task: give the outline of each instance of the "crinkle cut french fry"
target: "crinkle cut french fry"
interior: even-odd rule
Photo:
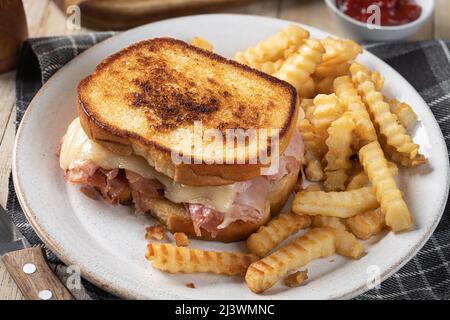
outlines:
[[[337,119],[342,115],[344,111],[344,107],[339,100],[335,94],[326,95],[320,94],[314,98],[313,102],[316,107],[314,110],[313,116],[312,123],[318,130],[322,130],[326,131],[333,121]]]
[[[365,187],[358,189],[349,191],[337,192],[325,192],[321,191],[311,192],[304,192],[304,191],[297,193],[293,201],[292,207],[292,211],[298,214],[316,215],[333,216],[341,218],[347,218],[378,207],[379,206],[374,193],[371,187]]]
[[[321,164],[319,153],[314,150],[320,149],[317,146],[317,141],[308,141],[305,137],[307,135],[303,135],[302,136],[305,146],[305,159],[306,163],[305,172],[307,179],[311,181],[322,181],[324,178],[324,173],[323,168]],[[309,133],[308,132],[307,137],[313,134]]]
[[[402,196],[401,192],[398,188],[388,168],[387,161],[384,156],[383,152],[379,143],[376,141],[366,145],[360,149],[359,154],[360,161],[374,188],[382,212],[385,216],[386,223],[394,232],[410,229],[412,226],[412,218],[408,208]]]
[[[254,47],[249,48],[243,52],[238,52],[235,59],[239,62],[248,64],[252,67],[254,63],[271,61],[275,61],[279,59],[284,59],[284,53],[289,47],[298,45],[305,39],[309,37],[309,32],[302,28],[292,24],[265,40],[259,43]]]
[[[320,161],[320,158],[325,154],[328,149],[325,142],[328,136],[327,129],[331,124],[335,120],[343,113],[343,107],[335,95],[317,95],[313,101],[314,106],[305,106],[305,119],[298,122],[298,128],[305,144],[306,155],[308,159],[308,153],[311,154],[310,158]]]
[[[364,240],[368,239],[374,235],[378,234],[385,226],[385,218],[380,209],[375,209],[363,213],[350,218],[345,219],[345,224],[354,235],[360,239]]]
[[[197,36],[193,38],[191,43],[195,46],[208,51],[213,51],[213,46],[210,42],[205,39]]]
[[[298,51],[299,46],[303,43],[301,42],[300,42],[296,44],[291,46],[288,48],[283,52],[283,57],[285,61],[287,59],[291,56]]]
[[[362,51],[362,47],[354,41],[349,39],[334,38],[330,37],[326,37],[325,39],[321,40],[321,42],[325,49],[325,53],[323,59],[323,65],[333,65],[354,60]]]
[[[371,75],[371,79],[375,86],[376,90],[380,91],[383,88],[384,84],[384,79],[382,75],[378,72],[372,72]]]
[[[320,160],[316,159],[309,159],[311,160],[307,160],[307,162],[305,170],[305,174],[308,180],[317,182],[320,181],[324,180],[325,176],[322,165]]]
[[[336,217],[328,216],[317,215],[312,217],[312,226],[315,227],[331,227],[336,229],[337,230],[346,230],[346,228],[341,219]]]
[[[311,115],[309,110],[314,107],[307,107],[306,118],[298,122],[298,128],[303,140],[305,147],[305,154],[306,166],[305,173],[308,180],[315,181],[320,181],[324,179],[324,174],[322,165],[320,161],[322,157],[326,150],[325,140],[317,135],[315,129],[311,124],[307,118],[311,116]]]
[[[370,117],[365,107],[361,98],[358,93],[350,76],[342,76],[336,78],[333,83],[335,92],[338,97],[347,108],[351,104],[357,104],[362,105],[364,110],[366,110],[366,115],[362,118],[368,119],[370,122]]]
[[[352,258],[357,259],[363,255],[364,251],[364,247],[361,242],[356,239],[354,235],[347,231],[345,225],[340,218],[323,216],[314,216],[312,223],[314,227],[330,227],[335,229],[336,237],[336,250],[338,254],[348,257]]]
[[[251,254],[209,251],[184,247],[178,247],[171,244],[163,243],[150,243],[147,247],[146,258],[153,262],[153,267],[171,273],[178,273],[209,272],[230,275],[244,275],[249,265],[257,259],[256,255]]]
[[[391,173],[392,176],[397,176],[399,172],[398,169],[397,165],[393,162],[389,161],[387,161],[387,165],[390,173]]]
[[[278,71],[281,66],[283,65],[284,61],[283,59],[275,60],[277,61],[254,62],[250,65],[250,63],[246,62],[246,60],[239,55],[236,56],[236,60],[241,63],[248,65],[254,68],[263,72],[271,75]]]
[[[333,84],[334,78],[333,76],[329,76],[321,79],[315,79],[315,84],[316,92],[319,94],[332,94],[333,92]]]
[[[314,109],[315,111],[315,106],[312,99],[308,99],[304,98],[306,99],[301,99],[300,107],[303,109],[305,116],[306,119],[310,121],[312,120]]]
[[[282,59],[279,59],[275,61],[266,61],[262,62],[254,61],[251,63],[247,61],[242,52],[238,52],[235,56],[235,60],[240,63],[244,64],[261,71],[268,74],[272,75],[276,72],[277,72],[284,62],[286,60]]]
[[[282,213],[275,217],[265,226],[260,227],[256,233],[254,233],[248,238],[246,243],[249,250],[260,257],[264,256],[292,234],[293,234],[302,229],[309,227],[311,223],[311,217],[304,215],[298,215],[292,212],[287,213]]]
[[[397,163],[405,167],[414,167],[423,164],[427,162],[427,161],[424,155],[418,154],[414,159],[410,159],[400,154],[394,150],[387,148],[386,151],[390,158]]]
[[[298,90],[310,81],[311,75],[315,70],[317,66],[322,60],[322,55],[324,50],[320,42],[314,39],[306,39],[299,48],[298,51],[288,58],[277,72],[272,75],[291,84]]]
[[[315,96],[316,89],[316,85],[312,77],[308,77],[304,84],[299,88],[297,90],[299,96],[303,98],[311,98]]]
[[[368,185],[370,181],[364,170],[361,169],[356,172],[350,177],[349,182],[347,186],[347,190],[352,190],[361,188]],[[389,171],[390,172],[392,176],[394,176],[398,175],[398,168],[396,164],[392,162],[388,161],[387,164]]]
[[[315,72],[312,76],[314,80],[316,88],[316,94],[330,94],[334,92],[333,83],[336,78],[342,76],[350,74],[349,68],[351,64],[347,63],[336,65],[325,65],[327,66],[319,65]]]
[[[399,152],[403,154],[410,159],[413,159],[417,156],[419,147],[417,144],[413,143],[411,138],[407,133],[405,128],[398,123],[398,119],[395,114],[391,113],[389,105],[384,99],[383,95],[376,89],[375,85],[371,79],[370,71],[364,66],[354,62],[350,68],[352,75],[352,79],[357,84],[358,90],[363,96],[365,101],[369,107],[374,119],[377,124],[382,135],[386,136],[387,140],[387,144],[395,148]]]
[[[323,184],[324,186],[324,190],[328,192],[333,191],[342,191],[346,190],[346,185],[348,178],[348,174],[347,174],[345,169],[340,169],[338,170],[325,172],[326,178]]]
[[[401,124],[406,128],[408,128],[417,122],[417,116],[416,114],[411,107],[411,106],[404,102],[400,102],[396,99],[394,98],[389,101],[389,103],[390,109],[392,113],[396,114]]]
[[[355,259],[359,259],[364,253],[364,247],[362,243],[351,233],[345,230],[336,230],[336,250],[338,254],[351,258]]]
[[[305,147],[306,155],[306,160],[317,159],[322,157],[326,152],[327,148],[324,137],[318,134],[316,129],[310,122],[306,117],[298,122],[298,129],[303,140]]]
[[[274,285],[279,279],[283,277],[289,272],[297,269],[316,259],[332,255],[335,251],[335,234],[332,228],[316,228],[310,230],[302,236],[295,239],[282,247],[268,256],[251,264],[247,270],[245,278],[247,284],[251,291],[257,293],[261,293]]]
[[[335,229],[336,241],[336,249],[337,253],[347,257],[357,259],[363,255],[364,251],[364,246],[357,240],[355,236],[347,231],[345,226],[341,219],[334,217],[315,216],[313,220],[313,225],[316,227],[330,227]]]
[[[386,139],[387,138],[380,134],[379,138],[379,142],[383,150],[388,157],[397,164],[401,165],[405,167],[414,167],[423,164],[427,162],[427,159],[422,154],[418,153],[415,157],[414,159],[411,159],[405,155],[399,152],[393,147],[387,144]]]
[[[352,148],[353,136],[353,131],[355,127],[355,124],[352,117],[351,112],[345,112],[341,117],[334,121],[328,129],[328,136],[326,143],[328,147],[328,151],[325,156],[327,164],[325,171],[326,175],[325,186],[325,191],[340,191],[345,190],[345,185],[348,177],[345,171],[353,167],[350,158],[353,152]]]
[[[249,61],[247,61],[243,52],[237,52],[235,55],[234,60],[242,64],[244,64],[250,66],[250,65]]]
[[[370,116],[361,98],[358,93],[350,76],[342,76],[334,80],[334,89],[336,94],[346,107],[351,112],[356,125],[355,132],[360,139],[363,140],[363,144],[373,141],[377,139],[376,131],[370,118]]]
[[[344,109],[338,98],[333,94],[328,95],[320,94],[314,98],[313,102],[315,106],[312,117],[310,125],[312,130],[315,144],[315,149],[313,149],[317,155],[322,158],[328,150],[326,143],[326,139],[328,138],[328,134],[327,130],[331,123],[337,119],[344,113]],[[306,132],[307,128],[304,128]],[[308,150],[307,146],[305,150]],[[305,135],[307,135],[305,131]]]
[[[335,65],[326,65],[322,64],[318,65],[313,75],[314,81],[318,82],[322,79],[329,77],[333,79],[337,77],[346,75],[350,75],[350,64],[346,62],[343,63]]]
[[[270,62],[265,62],[256,67],[258,68],[257,69],[261,70],[261,71],[271,75],[278,71],[280,69],[284,62],[284,60],[280,59],[274,62],[268,61]]]
[[[361,171],[357,172],[350,177],[347,187],[347,190],[352,190],[361,188],[367,186],[369,183],[370,182],[368,177],[362,169]]]

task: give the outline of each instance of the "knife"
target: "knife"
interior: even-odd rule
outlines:
[[[73,296],[52,271],[49,266],[40,247],[31,247],[26,239],[8,217],[4,209],[0,205],[0,257],[6,268],[9,273],[26,299],[33,300],[72,300]]]

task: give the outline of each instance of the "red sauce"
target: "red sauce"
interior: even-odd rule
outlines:
[[[413,0],[336,0],[336,4],[339,9],[346,14],[362,22],[367,22],[369,18],[373,15],[373,12],[367,12],[367,8],[371,5],[377,5],[380,7],[381,17],[380,21],[382,26],[393,26],[405,24],[413,21],[419,18],[422,8]]]

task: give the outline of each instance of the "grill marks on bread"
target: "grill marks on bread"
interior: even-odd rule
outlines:
[[[170,55],[163,60],[159,52],[162,48],[155,48],[155,43],[150,43],[142,50],[138,51],[130,58],[134,61],[123,61],[120,67],[124,73],[138,75],[133,78],[125,76],[122,81],[128,81],[131,89],[128,94],[129,106],[141,109],[147,118],[147,125],[155,130],[170,131],[177,128],[191,125],[196,121],[208,122],[208,127],[215,127],[221,130],[240,128],[242,129],[257,128],[265,125],[269,125],[269,121],[261,123],[261,115],[254,107],[255,100],[257,101],[260,96],[256,91],[254,100],[242,100],[237,85],[225,86],[217,81],[214,75],[189,74],[170,61]],[[211,115],[219,111],[220,116],[211,123]],[[194,57],[192,65],[199,64],[202,57]],[[267,108],[274,108],[274,103],[269,101]],[[218,63],[214,61],[210,63],[214,65]]]
[[[179,40],[167,38],[157,38],[136,43],[106,58],[97,67],[93,73],[81,81],[78,87],[78,112],[84,129],[91,139],[114,146],[125,153],[130,152],[130,146],[161,172],[178,182],[190,185],[217,185],[228,184],[234,181],[248,180],[259,175],[262,164],[239,166],[217,163],[211,164],[174,164],[170,154],[175,151],[193,159],[202,159],[203,155],[193,148],[192,139],[187,139],[196,128],[195,121],[201,121],[203,131],[218,127],[224,134],[227,129],[279,129],[280,153],[286,148],[296,123],[297,107],[297,97],[295,89],[288,83],[213,53],[197,48]],[[261,150],[245,150],[245,154],[236,155],[236,162],[257,158]],[[207,178],[199,180],[197,176],[207,174]],[[188,135],[178,129],[187,130]],[[214,149],[222,148],[219,143]]]
[[[211,96],[200,96],[195,93],[195,83],[188,79],[189,87],[180,88],[176,85],[170,84],[170,80],[173,78],[173,74],[161,73],[161,82],[157,82],[148,80],[134,79],[132,83],[136,85],[136,91],[132,93],[132,105],[136,107],[143,108],[148,120],[149,125],[159,130],[172,129],[179,127],[184,124],[191,124],[195,121],[203,120],[204,117],[216,112],[219,108],[219,101],[211,91]],[[179,80],[184,77],[181,73],[177,78]]]

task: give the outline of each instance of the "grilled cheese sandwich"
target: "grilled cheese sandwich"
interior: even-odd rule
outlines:
[[[297,180],[303,157],[303,145],[295,125],[298,112],[296,91],[289,84],[262,73],[175,39],[159,38],[137,43],[105,59],[90,76],[81,81],[78,90],[78,118],[71,123],[62,141],[60,153],[60,165],[68,182],[82,185],[82,191],[94,197],[93,189],[99,191],[103,198],[112,203],[134,203],[138,212],[150,213],[174,232],[183,232],[193,237],[226,241],[243,240],[268,220],[270,214],[279,211],[287,199]],[[181,151],[179,142],[187,137],[176,133],[178,129],[191,129],[198,120],[205,129],[217,129],[221,132],[231,129],[276,129],[279,134],[279,168],[274,174],[262,175],[260,170],[266,165],[257,161],[260,154],[246,147],[244,154],[236,148],[234,163],[210,163],[190,145]],[[188,163],[176,164],[170,156],[175,152],[183,151],[188,158],[201,160]],[[269,150],[276,150],[269,140],[263,145]]]

